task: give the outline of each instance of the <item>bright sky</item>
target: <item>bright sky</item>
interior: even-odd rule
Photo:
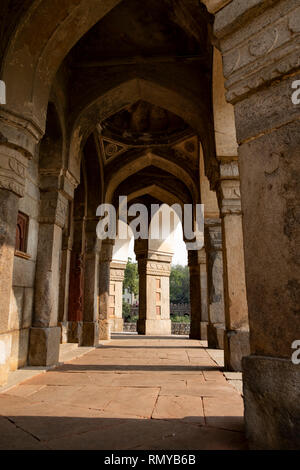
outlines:
[[[183,238],[182,225],[180,224],[179,223],[174,234],[174,241],[175,253],[173,257],[172,264],[174,265],[179,264],[184,266],[187,265],[187,252],[185,243],[183,242]],[[134,239],[133,237],[130,243],[128,256],[129,256],[135,263],[136,259],[134,251]]]

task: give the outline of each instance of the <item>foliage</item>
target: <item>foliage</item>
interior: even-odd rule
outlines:
[[[125,319],[126,317],[130,316],[131,310],[131,306],[130,304],[123,301],[122,308],[122,314]]]
[[[175,323],[190,323],[190,317],[188,316],[171,316],[171,321]]]
[[[177,266],[172,266],[171,270],[170,283],[170,302],[175,304],[184,303],[189,303],[190,301],[189,273],[189,268],[187,266],[175,265]]]
[[[139,285],[138,270],[137,263],[133,263],[130,257],[126,266],[125,272],[125,276],[123,284],[123,287],[124,291],[127,287],[129,293],[131,294],[138,295]]]

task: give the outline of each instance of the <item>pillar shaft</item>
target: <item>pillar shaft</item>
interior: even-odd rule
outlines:
[[[83,267],[84,265],[83,308],[83,321],[80,342],[80,346],[94,346],[98,345],[99,341],[98,305],[99,289],[99,244],[96,233],[96,227],[98,220],[92,219],[87,219],[85,222],[85,249]]]
[[[126,263],[123,262],[113,261],[110,266],[110,282],[109,303],[110,315],[113,320],[112,324],[112,328],[114,332],[123,332],[123,320],[122,316],[123,298],[123,285],[124,277],[125,273]]]
[[[146,247],[139,247],[136,252],[138,262],[139,278],[139,310],[138,333],[145,335],[171,335],[170,305],[170,273],[172,257],[168,254],[150,250]]]
[[[9,333],[10,313],[10,304],[13,279],[13,274],[16,234],[17,220],[19,204],[19,199],[24,196],[27,164],[27,159],[22,152],[4,145],[0,145],[0,386],[6,382],[9,369],[9,360],[12,350],[12,338]]]
[[[111,240],[103,240],[101,250],[100,256],[99,275],[99,340],[110,340],[111,336],[111,321],[109,311],[109,299],[110,277],[110,265],[112,258],[112,254],[113,244]]]
[[[225,320],[224,305],[224,292],[223,269],[222,236],[221,222],[218,218],[214,220],[205,220],[205,242],[207,261],[207,278],[208,300],[208,313],[209,321],[207,329],[208,345],[211,348],[224,349],[224,343]]]
[[[198,253],[200,252],[196,251],[188,251],[188,261],[190,277],[190,304],[191,308],[190,327],[190,339],[201,339],[201,275],[201,271]]]
[[[239,156],[247,294],[249,317],[251,354],[243,359],[243,370],[246,432],[251,447],[257,449],[297,449],[300,445],[299,404],[300,366],[292,361],[293,343],[299,339],[300,326],[299,311],[300,273],[299,238],[300,112],[295,86],[300,79],[299,68],[299,3],[288,0],[280,0],[276,2],[242,2],[234,0],[216,15],[215,32],[222,52],[227,91],[227,99],[234,104]]]
[[[36,272],[35,299],[35,305],[33,323],[30,334],[29,361],[30,365],[37,366],[48,366],[58,363],[61,329],[58,325],[58,318],[60,274],[60,259],[62,244],[62,230],[67,220],[68,208],[68,201],[62,193],[56,190],[50,191],[42,191],[41,197],[39,237],[38,246]]]
[[[221,173],[221,179],[219,183],[218,194],[222,224],[223,246],[224,286],[225,320],[226,328],[224,339],[225,363],[225,369],[232,371],[242,371],[242,357],[249,355],[250,351],[249,340],[249,333],[248,310],[246,291],[244,252],[239,175],[238,161],[229,161],[222,164],[220,169]]]

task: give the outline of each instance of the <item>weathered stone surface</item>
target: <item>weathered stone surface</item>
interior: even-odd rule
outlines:
[[[300,445],[300,407],[299,400],[300,378],[300,368],[289,360],[258,356],[249,356],[243,359],[244,396],[245,404],[245,414],[247,438],[252,449],[269,450],[278,450],[299,449]]]
[[[54,365],[58,363],[59,355],[59,350],[61,331],[60,327],[54,327],[50,328],[31,328],[30,331],[29,361],[30,366],[49,366]]]
[[[234,330],[228,330],[226,329],[224,333],[224,349],[225,369],[228,371],[242,371],[242,358],[250,354],[250,350],[249,331],[244,331],[240,329]]]
[[[297,207],[299,203],[300,155],[299,153],[300,143],[299,121],[296,121],[242,145],[240,149],[241,193],[242,193],[246,276],[252,354],[290,358],[290,349],[299,329],[299,288],[300,284],[299,259],[299,211]]]
[[[214,349],[224,349],[224,341],[225,325],[223,324],[214,324],[208,323],[207,328],[207,335],[208,347]]]
[[[99,341],[99,327],[98,322],[83,322],[82,327],[82,329],[79,346],[90,346],[95,347],[98,345]]]

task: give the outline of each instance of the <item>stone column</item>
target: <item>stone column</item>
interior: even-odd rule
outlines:
[[[99,278],[99,340],[111,340],[111,321],[109,313],[109,299],[110,277],[110,265],[112,258],[113,244],[113,240],[103,240],[100,255]]]
[[[170,275],[172,256],[160,252],[149,250],[148,245],[146,240],[136,241],[135,250],[138,262],[139,280],[139,310],[138,333],[144,335],[171,335],[170,305],[170,285],[169,281]]]
[[[34,156],[36,151],[36,145],[41,137],[41,132],[33,123],[26,120],[20,116],[16,116],[8,112],[3,105],[0,108],[0,385],[5,384],[8,375],[10,358],[12,351],[12,337],[9,331],[9,315],[11,295],[13,279],[13,272],[15,245],[17,218],[19,206],[19,199],[24,197],[28,163],[28,160]]]
[[[198,255],[199,251],[195,250],[188,252],[188,262],[190,277],[190,335],[189,335],[191,339],[201,339],[201,273],[199,259]]]
[[[0,145],[0,385],[5,384],[9,368],[9,358],[11,353],[12,339],[8,332],[9,328],[9,320],[10,302],[12,286],[17,220],[19,204],[19,198],[24,196],[25,188],[27,162],[27,158],[22,152],[4,145]]]
[[[59,323],[58,323],[61,328],[61,343],[63,344],[68,342],[68,320],[69,298],[69,291],[70,271],[71,265],[72,243],[72,239],[69,233],[64,233],[62,243],[61,266],[60,288],[59,291]]]
[[[80,342],[80,346],[97,346],[99,342],[98,304],[99,288],[99,241],[96,234],[97,219],[85,219],[85,237],[84,270],[83,308],[83,321]]]
[[[300,367],[292,359],[292,344],[300,338],[300,269],[299,248],[300,244],[299,215],[300,195],[299,191],[300,169],[300,114],[299,93],[296,82],[300,80],[299,65],[299,39],[300,9],[298,1],[282,0],[275,2],[242,2],[234,0],[216,15],[215,32],[218,38],[223,58],[228,100],[234,104],[239,154],[247,294],[249,317],[251,354],[242,360],[243,371],[246,433],[252,449],[298,449],[300,445],[299,397],[300,381]]]
[[[110,317],[113,319],[112,324],[112,330],[115,332],[123,332],[123,325],[124,323],[122,315],[123,299],[123,284],[126,266],[126,262],[116,261],[112,261],[110,268],[110,282],[109,303]]]
[[[83,309],[84,267],[84,246],[83,248],[84,240],[84,218],[83,214],[78,214],[80,215],[75,217],[72,223],[72,237],[73,241],[72,246],[70,264],[69,291],[68,316],[68,321],[67,334],[69,343],[80,343],[82,331]]]
[[[213,219],[209,220],[205,219],[205,245],[207,260],[207,278],[208,300],[208,314],[209,320],[207,330],[207,338],[209,348],[224,349],[225,314],[224,311],[224,293],[223,270],[222,236],[221,221],[220,219]]]
[[[208,315],[208,304],[207,281],[207,261],[205,248],[199,251],[200,274],[200,278],[201,300],[201,320],[200,324],[201,332],[200,336],[201,340],[207,340]]]
[[[224,287],[225,319],[226,329],[224,339],[224,347],[225,369],[231,371],[242,371],[242,357],[250,355],[249,333],[248,310],[246,292],[244,252],[240,191],[239,170],[237,161],[227,161],[220,164],[220,181],[218,187],[218,196],[222,223],[223,247]]]
[[[42,191],[41,198],[39,235],[36,274],[34,319],[30,334],[29,355],[29,363],[33,366],[46,366],[58,364],[61,329],[58,325],[58,295],[60,280],[60,260],[62,244],[62,230],[65,224],[68,211],[68,201],[64,195],[58,190]]]

